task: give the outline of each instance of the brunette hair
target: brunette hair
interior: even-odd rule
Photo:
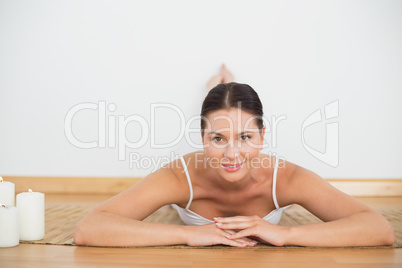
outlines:
[[[206,116],[210,113],[222,109],[238,108],[252,114],[255,118],[258,127],[260,131],[262,131],[263,125],[263,107],[258,95],[256,91],[252,87],[247,84],[244,84],[234,82],[219,84],[209,91],[203,102],[201,112],[201,127],[202,135],[204,135],[205,126],[207,122]]]

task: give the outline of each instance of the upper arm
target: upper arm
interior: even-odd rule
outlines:
[[[291,175],[284,179],[284,183],[281,184],[283,195],[286,199],[285,203],[294,204],[298,204],[302,206],[319,218],[324,221],[331,221],[346,217],[364,211],[370,211],[371,209],[356,199],[340,191],[331,185],[314,172],[296,165]]]
[[[188,185],[186,186],[180,178],[168,167],[163,167],[153,173],[149,174],[129,189],[117,195],[106,201],[96,208],[95,211],[110,212],[125,217],[132,218],[138,220],[142,220],[164,205],[179,203],[187,199],[189,195]]]

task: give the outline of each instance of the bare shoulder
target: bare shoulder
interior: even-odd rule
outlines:
[[[290,171],[283,171],[283,177],[281,182],[278,181],[278,185],[281,192],[279,196],[285,205],[292,204],[298,204],[302,206],[324,221],[335,220],[362,211],[368,211],[371,209],[356,199],[342,192],[334,187],[319,175],[313,171],[295,164],[288,162],[286,164]],[[331,206],[330,210],[328,208],[329,204]]]
[[[279,158],[278,163],[278,169],[277,173],[278,179],[278,184],[279,182],[287,184],[289,182],[290,182],[296,173],[301,171],[302,167],[285,159],[283,158]]]
[[[189,155],[184,155],[183,158],[184,162],[184,166],[180,158],[175,159],[163,166],[152,175],[151,174],[144,178],[144,180],[156,180],[159,186],[167,190],[168,189],[175,190],[175,198],[174,203],[177,204],[183,202],[187,202],[190,194],[187,180],[185,172],[185,166],[187,162],[188,164],[189,159]]]
[[[297,165],[283,158],[279,158],[278,161],[278,169],[276,177],[276,189],[277,199],[280,206],[283,207],[292,204],[292,200],[289,195],[290,193],[289,189],[290,185],[290,182],[295,175],[299,170],[300,166]]]
[[[181,184],[185,184],[188,185],[187,179],[186,177],[185,170],[190,171],[196,170],[198,166],[202,166],[202,163],[200,163],[202,157],[199,157],[204,154],[201,150],[196,152],[189,153],[187,154],[182,156],[182,158],[184,162],[184,165],[180,158],[178,158],[174,160],[162,167],[163,169],[167,169],[175,175],[177,181],[181,183]]]
[[[136,219],[141,220],[148,216],[162,206],[172,204],[177,204],[189,199],[189,189],[187,183],[179,171],[182,166],[179,159],[176,159],[160,168],[156,171],[147,175],[130,188],[123,192],[106,201],[99,206],[97,210],[105,211],[117,214],[123,216]]]
[[[176,204],[183,207],[187,204],[190,197],[190,190],[186,172],[188,172],[191,179],[192,188],[199,183],[199,180],[196,178],[203,177],[205,170],[205,155],[203,151],[196,151],[183,155],[182,157],[178,158],[164,166],[163,168],[169,169],[176,178],[176,182],[180,186],[181,192],[185,192],[184,193],[185,198],[182,198],[182,200]]]
[[[288,161],[287,161],[283,158],[278,157],[277,181],[277,183],[286,184],[286,181],[290,179],[293,175],[298,166],[295,164]],[[259,159],[254,160],[259,164],[255,165],[252,163],[253,166],[257,166],[261,168],[257,169],[259,170],[260,174],[264,174],[263,176],[265,177],[272,178],[273,176],[274,169],[277,158],[274,156],[270,154],[261,154]]]
[[[304,188],[312,187],[313,184],[320,183],[326,183],[320,176],[310,170],[306,169],[301,166],[280,157],[278,165],[277,178],[277,183],[276,190],[278,194],[278,200],[282,207],[283,206],[289,205],[295,202],[295,199],[299,193],[304,192]]]
[[[290,189],[295,191],[302,190],[306,188],[316,187],[320,187],[323,191],[324,187],[328,189],[333,188],[324,178],[323,179],[320,175],[313,171],[307,168],[294,164],[295,168],[291,176],[288,176],[286,181],[289,188]]]

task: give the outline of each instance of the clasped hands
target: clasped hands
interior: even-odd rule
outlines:
[[[284,245],[290,229],[284,226],[278,226],[267,221],[258,216],[236,216],[234,217],[222,217],[214,218],[215,223],[192,226],[183,226],[185,233],[186,244],[190,246],[205,246],[222,244],[237,247],[254,247],[258,242],[280,246]]]
[[[258,242],[280,246],[285,245],[285,238],[288,228],[283,226],[278,226],[267,221],[258,216],[237,216],[233,217],[222,217],[214,218],[215,223],[216,227],[228,233],[225,237],[229,240],[240,241],[240,247],[255,246]]]

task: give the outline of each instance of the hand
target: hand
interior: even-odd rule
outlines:
[[[257,244],[257,241],[248,238],[230,239],[226,237],[235,234],[235,231],[227,229],[228,230],[223,230],[219,228],[213,223],[209,224],[197,226],[186,226],[186,229],[189,230],[187,236],[187,240],[186,244],[190,246],[205,246],[221,244],[226,245],[237,247],[241,247],[254,246]]]
[[[222,230],[236,230],[235,233],[227,237],[230,240],[234,240],[243,239],[249,237],[254,237],[258,238],[264,243],[268,243],[277,246],[282,246],[285,244],[286,236],[288,232],[289,228],[284,226],[278,226],[274,224],[270,223],[258,216],[238,216],[234,217],[227,217],[215,218],[215,223],[218,228]]]

